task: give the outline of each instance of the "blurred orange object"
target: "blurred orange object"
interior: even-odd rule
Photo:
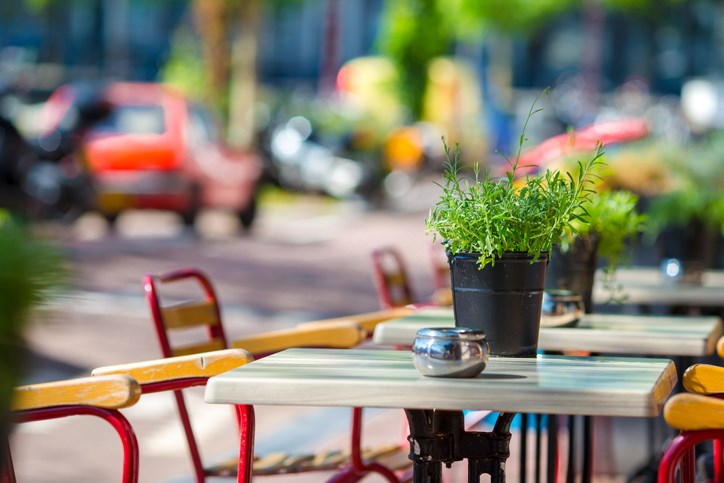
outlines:
[[[411,171],[420,167],[424,159],[423,141],[419,130],[413,127],[402,127],[393,131],[386,140],[384,150],[384,157],[386,166],[390,171],[395,170]]]

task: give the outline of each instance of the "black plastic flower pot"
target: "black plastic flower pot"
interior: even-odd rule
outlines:
[[[582,297],[586,313],[591,313],[593,308],[592,296],[598,259],[597,255],[598,237],[578,237],[570,246],[567,251],[563,251],[555,244],[550,254],[550,259],[546,274],[545,289],[560,289],[569,290],[578,294]]]
[[[481,270],[478,265],[479,253],[462,253],[452,254],[448,252],[448,261],[450,265],[454,314],[456,326],[483,330],[490,345],[492,355],[523,357],[536,355],[548,254],[544,252],[534,263],[529,255],[522,253],[507,253],[495,261],[495,265],[487,265]]]

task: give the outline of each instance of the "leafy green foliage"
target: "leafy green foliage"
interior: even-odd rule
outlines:
[[[481,268],[488,264],[492,264],[506,252],[524,252],[537,259],[542,252],[549,251],[554,243],[559,242],[565,233],[575,233],[580,225],[586,223],[584,205],[594,192],[589,186],[594,176],[593,171],[601,162],[603,147],[599,145],[590,160],[578,163],[577,174],[565,173],[555,170],[547,170],[543,175],[526,176],[522,187],[516,183],[520,154],[525,140],[525,130],[532,115],[540,111],[534,111],[537,98],[530,110],[519,141],[518,153],[503,177],[493,178],[489,170],[481,174],[478,162],[473,167],[474,176],[472,181],[461,179],[457,148],[454,158],[450,161],[450,148],[445,146],[448,159],[441,196],[426,220],[427,232],[440,237],[452,253],[465,252],[480,253],[479,263]]]
[[[15,223],[6,212],[0,210],[0,438],[6,437],[9,423],[6,418],[13,389],[18,383],[22,374],[22,359],[24,354],[23,333],[30,319],[30,311],[48,298],[54,289],[58,288],[65,279],[67,272],[61,253],[52,245],[35,237],[25,228]]]
[[[403,103],[410,111],[412,119],[417,119],[422,109],[422,101],[428,78],[427,68],[430,60],[447,52],[452,43],[454,30],[446,27],[442,22],[443,6],[436,0],[396,0],[387,2],[378,40],[378,48],[393,60],[401,74],[396,88]]]
[[[190,30],[181,28],[174,35],[172,41],[171,55],[160,71],[160,81],[175,87],[191,98],[198,100],[203,99],[207,89],[208,78],[197,41]]]
[[[610,265],[617,266],[620,262],[626,247],[626,242],[645,230],[647,216],[637,212],[638,195],[625,191],[605,191],[589,198],[584,205],[586,213],[584,217],[586,223],[580,223],[577,219],[574,223],[577,234],[564,239],[562,245],[565,247],[567,241],[572,241],[574,236],[595,236],[598,240],[598,255],[607,258]]]

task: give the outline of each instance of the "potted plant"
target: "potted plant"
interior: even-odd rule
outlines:
[[[24,332],[31,318],[31,311],[45,300],[54,289],[58,288],[65,277],[66,272],[61,254],[54,246],[32,234],[29,230],[13,221],[6,211],[0,210],[0,294],[0,373],[0,453],[6,450],[7,439],[10,429],[10,407],[13,390],[22,376],[25,353]]]
[[[592,312],[592,297],[595,275],[599,259],[605,259],[603,284],[609,291],[611,300],[615,300],[615,271],[624,260],[628,242],[635,239],[644,229],[646,216],[637,212],[638,196],[628,191],[616,190],[601,192],[589,198],[584,206],[586,213],[584,222],[574,220],[575,231],[571,231],[562,238],[560,243],[553,246],[551,260],[547,274],[546,289],[566,289],[576,292],[582,296],[586,313]]]
[[[535,101],[528,114],[519,142],[517,155],[514,160],[507,159],[509,168],[502,177],[493,177],[488,169],[482,173],[479,164],[474,164],[472,181],[461,179],[461,168],[458,162],[458,148],[451,161],[449,146],[445,146],[448,161],[441,186],[442,194],[426,220],[427,231],[436,238],[440,237],[446,249],[451,270],[451,280],[456,326],[484,329],[491,346],[491,353],[504,356],[530,356],[536,353],[544,284],[548,254],[553,244],[559,242],[564,233],[576,231],[575,220],[584,221],[583,205],[593,193],[589,186],[594,168],[601,163],[602,146],[598,146],[588,161],[578,163],[579,168],[576,175],[549,169],[536,175],[527,175],[517,182],[520,155],[525,139],[525,129],[535,109]]]

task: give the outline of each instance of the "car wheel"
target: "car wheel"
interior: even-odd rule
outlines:
[[[184,212],[180,213],[181,218],[184,225],[188,227],[192,227],[195,223],[197,217],[199,213],[201,204],[201,195],[199,186],[193,186],[191,193],[191,198],[190,203],[188,209]]]
[[[256,217],[257,211],[257,198],[255,193],[251,199],[247,206],[238,212],[238,218],[242,226],[245,230],[249,230],[251,227]]]
[[[110,229],[115,229],[116,224],[119,216],[120,214],[119,212],[115,212],[113,213],[103,213],[102,215],[103,217],[106,221]]]

